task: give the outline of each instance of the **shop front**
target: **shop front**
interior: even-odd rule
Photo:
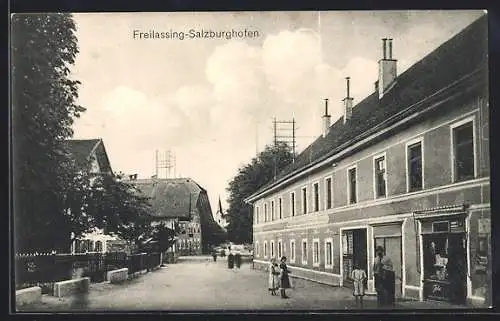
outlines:
[[[444,212],[440,216],[438,212],[428,216],[421,212],[417,218],[420,223],[420,238],[422,251],[421,255],[423,275],[423,300],[437,300],[446,301],[458,304],[465,304],[467,296],[467,277],[468,273],[467,258],[467,243],[466,220],[467,213],[463,210],[455,213]]]

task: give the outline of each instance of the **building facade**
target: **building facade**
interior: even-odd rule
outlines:
[[[129,182],[135,184],[142,193],[150,198],[154,216],[152,218],[153,224],[165,223],[167,227],[174,229],[177,235],[177,240],[175,246],[171,249],[179,255],[199,255],[209,253],[211,247],[216,241],[217,236],[221,233],[220,228],[214,220],[209,200],[206,190],[193,180],[189,178],[184,178],[162,179],[158,178],[144,179],[134,179]]]
[[[102,139],[86,139],[84,140],[67,140],[68,147],[72,157],[80,168],[84,168],[90,165],[90,172],[94,175],[113,175],[113,173],[105,147]],[[105,234],[102,229],[95,228],[94,231],[85,234],[74,241],[71,246],[70,253],[100,252],[103,253],[114,250],[115,246],[110,244],[122,244],[123,242],[113,235]]]
[[[397,74],[397,61],[392,56],[392,39],[383,39],[383,53],[379,65],[379,76],[372,94],[353,106],[347,79],[347,94],[343,101],[344,115],[331,126],[327,108],[323,120],[323,135],[298,155],[294,163],[282,171],[277,178],[246,199],[254,208],[253,228],[255,265],[265,267],[270,258],[286,255],[295,275],[339,286],[352,286],[350,275],[354,264],[359,264],[368,273],[368,292],[374,292],[373,267],[376,246],[382,246],[394,264],[397,297],[445,300],[460,303],[481,303],[490,300],[491,278],[490,186],[487,18],[483,16],[400,75]]]

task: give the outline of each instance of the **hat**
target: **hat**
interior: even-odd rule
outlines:
[[[384,247],[380,246],[377,246],[376,249],[377,254],[379,252],[385,252],[385,251]]]

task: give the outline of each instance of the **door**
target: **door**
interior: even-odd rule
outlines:
[[[357,229],[353,230],[343,231],[342,235],[343,259],[343,273],[344,285],[348,287],[352,287],[351,273],[354,268],[354,265],[357,263],[361,269],[367,270],[367,251],[366,242],[367,240],[366,229]]]
[[[455,303],[460,304],[465,304],[467,293],[467,275],[466,250],[467,245],[464,233],[456,233],[448,235],[448,265],[447,269],[449,274],[449,278],[451,287],[451,295],[450,300]]]
[[[385,250],[385,255],[391,259],[393,265],[393,269],[395,273],[395,294],[396,298],[402,297],[402,241],[401,237],[397,236],[392,236],[388,237],[379,237],[375,238],[375,250],[378,246],[382,246]]]

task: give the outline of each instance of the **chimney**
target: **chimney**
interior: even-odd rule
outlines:
[[[379,100],[387,92],[394,83],[397,76],[397,60],[393,59],[392,54],[392,38],[382,38],[382,51],[383,53],[382,58],[379,62],[379,76],[375,86],[379,94]]]
[[[322,134],[324,138],[328,133],[330,127],[331,121],[331,117],[328,112],[328,100],[326,97],[325,102],[325,113],[322,117],[322,123],[323,127],[322,128],[323,132]]]
[[[350,119],[352,115],[353,103],[353,99],[350,95],[350,77],[346,77],[346,97],[341,101],[343,101],[344,113],[344,124]]]

